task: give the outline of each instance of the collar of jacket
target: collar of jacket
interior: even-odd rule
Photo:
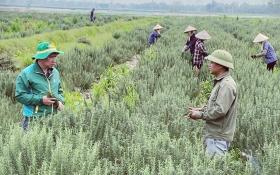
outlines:
[[[34,64],[34,71],[35,73],[43,75],[47,77],[48,78],[52,76],[53,74],[53,68],[48,69],[48,72],[49,76],[46,75],[40,66],[36,61]]]
[[[218,82],[225,78],[226,77],[230,75],[229,71],[226,71],[226,72],[222,74],[214,79],[214,85]]]

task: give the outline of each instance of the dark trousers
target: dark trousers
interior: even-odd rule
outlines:
[[[273,72],[275,66],[277,62],[278,61],[274,61],[274,62],[267,64],[267,69],[268,71],[272,71]]]
[[[21,124],[21,127],[24,128],[22,129],[26,131],[28,128],[29,124],[33,119],[33,117],[23,117]]]

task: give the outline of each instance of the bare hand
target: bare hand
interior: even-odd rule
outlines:
[[[189,113],[189,117],[194,120],[197,120],[203,118],[201,117],[202,113],[201,111],[194,110],[190,110]]]
[[[43,96],[43,104],[49,106],[54,104],[56,99],[55,98],[51,98],[46,96]]]

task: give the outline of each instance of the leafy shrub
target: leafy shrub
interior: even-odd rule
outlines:
[[[116,32],[114,33],[113,34],[113,38],[118,39],[122,36],[121,35],[120,32]]]
[[[80,37],[82,38],[79,38],[77,42],[80,43],[86,44],[87,45],[91,45],[91,41],[85,37]]]

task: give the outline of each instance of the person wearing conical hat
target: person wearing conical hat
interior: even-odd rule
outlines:
[[[17,101],[23,104],[23,117],[22,126],[25,131],[28,127],[28,123],[33,119],[38,117],[42,117],[47,115],[56,113],[58,110],[62,110],[64,106],[64,100],[63,91],[61,87],[60,76],[58,70],[55,68],[56,64],[55,58],[60,54],[63,54],[63,52],[56,49],[56,47],[48,42],[40,42],[37,46],[37,53],[31,58],[36,61],[34,63],[22,70],[21,73],[17,76],[16,83],[16,88],[15,97]]]
[[[150,46],[157,42],[157,41],[161,36],[160,32],[163,27],[158,24],[153,28],[153,31],[149,36],[148,42],[149,46]]]
[[[275,51],[273,47],[268,41],[269,38],[266,36],[260,33],[255,37],[256,38],[252,41],[255,43],[258,43],[262,45],[262,51],[260,53],[250,56],[254,59],[260,57],[264,57],[264,59],[267,65],[267,70],[273,72],[273,70],[277,62],[277,56]]]
[[[184,33],[188,34],[187,35],[187,40],[183,49],[182,48],[182,52],[185,52],[189,50],[193,58],[195,48],[195,44],[197,40],[197,38],[195,36],[197,30],[196,28],[192,26],[188,26],[185,30]]]
[[[238,99],[238,95],[237,88],[236,84],[234,80],[231,76],[229,70],[234,68],[233,61],[232,57],[230,53],[224,50],[216,50],[211,54],[205,58],[210,61],[208,68],[209,67],[210,74],[214,75],[214,86],[211,92],[208,102],[206,106],[202,108],[197,108],[189,107],[189,114],[185,115],[185,117],[195,120],[205,120],[204,133],[204,145],[207,153],[212,156],[214,155],[223,156],[229,150],[230,144],[233,140],[236,126],[236,115]]]
[[[195,46],[195,48],[193,58],[193,65],[192,65],[195,72],[196,76],[199,76],[200,72],[201,67],[202,68],[204,60],[204,57],[208,55],[207,51],[205,47],[204,42],[205,40],[209,40],[211,37],[208,33],[207,31],[203,30],[195,35],[195,36],[197,39]]]

